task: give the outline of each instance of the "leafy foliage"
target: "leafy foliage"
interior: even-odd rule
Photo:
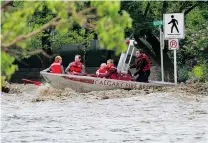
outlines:
[[[120,8],[120,2],[114,1],[112,1],[110,5],[108,1],[101,2],[97,1],[93,1],[92,5],[98,7],[97,12],[98,16],[101,17],[97,24],[97,28],[96,29],[99,36],[99,41],[103,41],[99,43],[101,47],[106,47],[109,49],[115,49],[119,52],[116,53],[123,51],[122,52],[126,50],[126,45],[124,41],[125,36],[124,33],[125,28],[131,28],[132,26],[132,21],[129,17],[129,15],[127,12],[123,11],[122,12],[122,16],[119,16],[118,10],[119,12]],[[108,7],[108,9],[105,8]],[[102,30],[105,29],[105,31]]]
[[[204,64],[199,64],[201,65],[194,66],[193,71],[192,71],[195,77],[196,77],[200,80],[198,81],[205,81],[207,72],[206,67],[206,65]]]
[[[180,68],[178,74],[178,78],[179,82],[185,82],[188,78],[189,77],[188,74],[188,70],[187,66],[184,66]]]
[[[184,66],[189,59],[195,57],[199,59],[203,56],[206,60],[208,57],[208,40],[207,36],[208,32],[207,22],[208,18],[208,14],[207,10],[208,2],[196,1],[130,1],[126,2],[122,2],[121,7],[129,13],[133,20],[133,25],[132,29],[127,29],[129,30],[125,32],[130,36],[133,32],[136,39],[137,38],[139,42],[139,47],[144,51],[158,64],[160,64],[160,54],[159,35],[159,31],[158,27],[153,27],[152,25],[153,21],[162,20],[163,18],[163,14],[168,13],[184,13],[185,17],[185,39],[180,41],[180,47],[177,53],[177,62],[180,66]],[[167,41],[164,50],[164,63],[165,73],[169,68],[173,69],[173,62],[172,51],[168,50]]]
[[[88,32],[84,29],[79,29],[81,30],[75,30],[68,32],[64,33],[58,32],[53,36],[50,37],[52,42],[52,46],[53,50],[59,49],[61,46],[69,44],[77,44],[79,43],[81,45],[85,45],[88,49],[90,45],[90,41],[94,38],[94,32]]]
[[[208,14],[207,10],[198,8],[197,8],[191,12],[190,13],[187,17],[186,20],[186,35],[185,43],[184,47],[187,53],[190,54],[197,56],[201,56],[205,53],[203,51],[207,49],[208,47],[208,20]]]
[[[1,51],[1,70],[2,68],[1,77],[1,85],[5,85],[4,84],[5,79],[9,79],[11,76],[13,72],[14,74],[15,70],[19,69],[17,67],[17,66],[12,64],[14,61],[14,57],[12,57],[7,54],[3,51]]]
[[[28,49],[36,49],[43,48],[41,44],[40,37],[45,35],[44,31],[50,28],[55,29],[58,34],[57,39],[59,44],[63,42],[67,43],[68,41],[73,42],[78,42],[82,41],[86,46],[89,45],[89,40],[92,39],[92,34],[88,33],[88,34],[82,29],[79,31],[73,31],[72,27],[74,23],[78,24],[81,27],[86,28],[93,31],[96,31],[100,38],[99,41],[100,44],[110,49],[115,49],[119,52],[126,50],[126,46],[124,43],[124,32],[126,28],[131,28],[131,19],[128,14],[124,11],[119,15],[120,7],[120,2],[114,2],[102,1],[98,2],[66,1],[43,1],[45,2],[37,1],[22,1],[20,2],[16,1],[13,3],[14,7],[4,8],[6,10],[2,14],[1,41],[1,47],[3,51],[12,51],[8,49],[16,47],[16,48],[12,50],[18,50],[18,48],[21,48],[26,58]],[[3,68],[2,67],[3,73],[7,73],[5,76],[9,77],[14,72],[16,68],[12,64],[13,60],[9,60],[12,62],[6,62],[7,66],[12,67],[9,71]],[[8,60],[11,52],[7,52],[2,59],[2,63]],[[64,37],[67,37],[64,42]],[[85,38],[82,38],[83,34]],[[70,38],[71,35],[74,38]]]

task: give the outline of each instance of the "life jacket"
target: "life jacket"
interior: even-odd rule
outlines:
[[[109,65],[111,66],[107,65],[106,69],[108,70],[106,71],[109,71],[113,69],[116,69],[116,71],[110,74],[110,78],[113,79],[117,79],[117,70],[115,66],[114,65],[114,64]]]
[[[61,68],[61,63],[57,62],[54,62],[51,66],[51,71],[49,72],[54,73],[61,74],[62,73]]]
[[[150,70],[150,58],[145,54],[144,53],[142,58],[146,60],[147,61],[147,65],[145,65],[145,68],[144,66],[143,71],[147,71]]]
[[[105,68],[99,68],[96,72],[96,74],[100,75],[101,74],[107,74],[107,68],[103,67]]]
[[[78,74],[80,74],[82,70],[82,63],[81,62],[77,63],[76,62],[72,62],[72,65],[71,65],[69,70],[72,75],[74,71],[75,72]]]

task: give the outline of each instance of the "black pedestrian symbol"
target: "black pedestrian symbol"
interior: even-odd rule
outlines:
[[[178,22],[175,18],[174,20],[174,15],[171,15],[172,20],[167,24],[171,24],[172,22],[171,33],[173,33],[173,29],[175,26],[175,28],[179,34],[178,26],[177,28]]]

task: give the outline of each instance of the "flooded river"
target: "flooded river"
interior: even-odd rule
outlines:
[[[122,93],[124,98],[111,98],[104,100],[93,98],[83,98],[80,96],[92,96],[101,92],[85,94],[74,93],[73,96],[78,96],[75,98],[65,98],[54,100],[47,100],[38,102],[34,102],[34,99],[37,98],[37,88],[30,87],[22,93],[16,94],[5,94],[1,95],[1,143],[17,143],[21,142],[38,143],[79,143],[90,142],[97,143],[101,142],[112,143],[120,143],[124,142],[129,143],[136,143],[140,142],[149,143],[153,142],[164,143],[174,142],[179,143],[208,143],[208,96],[204,95],[197,98],[196,97],[190,98],[181,96],[181,93],[171,92],[167,93],[161,92],[145,94],[135,91],[128,91],[118,90],[115,92],[119,97]],[[106,92],[105,95],[112,94],[111,92]]]

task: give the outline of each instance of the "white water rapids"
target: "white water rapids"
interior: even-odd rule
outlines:
[[[62,91],[58,91],[44,87],[36,87],[32,85],[16,85],[21,87],[21,93],[5,94],[1,94],[1,143],[17,143],[21,142],[36,143],[82,143],[87,142],[98,143],[102,142],[111,143],[120,143],[124,142],[131,143],[136,143],[140,142],[149,143],[204,143],[208,142],[208,95],[184,96],[182,92],[173,91],[169,92],[160,91],[156,92],[146,91],[128,91],[122,90],[110,91],[94,92],[82,94],[77,93],[71,90]]]

